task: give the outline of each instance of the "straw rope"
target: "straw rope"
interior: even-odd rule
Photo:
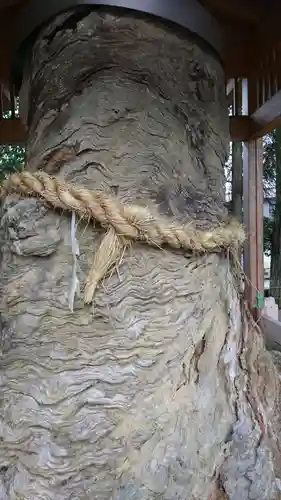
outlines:
[[[182,225],[163,216],[152,214],[148,208],[132,204],[125,204],[116,198],[100,191],[91,191],[82,187],[79,187],[50,176],[44,172],[31,173],[27,171],[15,173],[5,180],[0,189],[0,199],[5,198],[8,194],[15,193],[26,196],[38,196],[49,205],[61,209],[77,213],[80,217],[97,220],[102,226],[108,230],[96,255],[86,282],[84,298],[86,303],[90,303],[98,284],[112,266],[116,265],[130,241],[141,241],[152,246],[161,247],[166,245],[174,249],[180,249],[197,254],[219,252],[228,250],[234,254],[243,243],[246,236],[242,227],[236,220],[231,220],[209,231],[197,230],[193,224]]]

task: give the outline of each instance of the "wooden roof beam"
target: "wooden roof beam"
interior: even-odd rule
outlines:
[[[245,0],[237,0],[234,2],[222,0],[201,0],[201,3],[211,11],[225,17],[230,17],[238,21],[242,21],[246,22],[257,23],[262,19],[262,6],[255,0],[245,2]]]
[[[255,139],[263,136],[268,133],[281,124],[281,91],[279,91],[270,99],[269,99],[250,116],[230,116],[230,132],[232,141],[247,141],[251,139]]]
[[[250,139],[261,137],[267,133],[271,132],[273,129],[280,125],[281,121],[281,91],[279,91],[269,99],[256,110],[252,113],[251,118],[255,124],[256,130],[252,135]]]
[[[251,116],[251,117],[260,127],[264,127],[273,122],[281,116],[281,91],[279,91],[275,94],[257,109]]]
[[[258,132],[259,129],[252,118],[246,115],[235,115],[229,117],[230,123],[230,133],[231,141],[236,142],[242,142],[247,141]]]

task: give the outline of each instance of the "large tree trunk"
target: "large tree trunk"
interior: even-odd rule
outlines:
[[[83,305],[82,298],[75,298],[73,313],[69,308],[69,297],[72,280],[73,262],[70,218],[46,207],[39,199],[13,196],[6,198],[2,212],[1,310],[3,355],[1,380],[3,393],[0,456],[0,499],[36,500],[141,500],[156,499],[173,500],[248,499],[269,500],[278,498],[278,420],[274,412],[279,389],[276,372],[264,348],[260,333],[248,324],[236,293],[228,258],[216,255],[194,257],[137,244],[128,249],[119,268],[97,290],[93,307]],[[127,201],[158,208],[160,212],[178,220],[195,220],[199,227],[212,227],[224,218],[223,169],[228,143],[228,122],[223,71],[218,61],[195,42],[157,22],[112,13],[92,12],[83,9],[59,17],[39,35],[30,66],[26,69],[22,95],[29,128],[27,151],[28,168],[34,171],[41,168],[60,177],[92,189],[100,188]],[[104,231],[81,222],[77,230],[80,252],[79,281],[83,282]]]

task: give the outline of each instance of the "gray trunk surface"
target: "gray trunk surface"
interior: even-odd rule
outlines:
[[[196,257],[136,244],[127,251],[118,272],[108,277],[97,290],[93,306],[84,306],[82,297],[75,297],[73,313],[68,306],[73,284],[73,238],[71,234],[71,217],[48,208],[39,199],[14,196],[8,197],[2,207],[1,232],[1,389],[0,500],[220,500],[270,500],[280,498],[279,422],[276,411],[279,392],[278,375],[266,351],[259,331],[248,325],[235,289],[228,258],[215,255]],[[41,32],[26,70],[22,92],[22,111],[29,126],[27,160],[30,171],[41,169],[74,183],[116,194],[122,200],[156,208],[162,213],[181,221],[194,220],[200,228],[212,227],[224,218],[223,170],[228,144],[228,118],[223,71],[218,61],[191,38],[154,21],[113,12],[91,12],[84,8],[60,16]],[[78,278],[82,286],[104,230],[77,220],[76,235],[80,249]]]

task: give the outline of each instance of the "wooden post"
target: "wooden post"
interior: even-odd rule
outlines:
[[[244,248],[244,269],[246,277],[245,282],[245,297],[253,311],[255,318],[259,317],[263,305],[264,293],[263,249],[263,189],[262,178],[263,170],[262,139],[256,139],[243,143],[243,221],[247,235],[247,239]]]
[[[247,236],[246,242],[244,246],[244,271],[246,276],[245,281],[245,297],[256,320],[260,316],[264,303],[264,260],[263,255],[264,251],[263,238],[263,147],[262,138],[252,139],[243,143],[243,221]],[[242,104],[243,114],[247,115],[250,112],[249,107],[254,107],[257,98],[255,81],[252,79],[250,82],[246,79],[242,79]]]
[[[236,219],[242,222],[242,207],[243,187],[242,172],[243,168],[242,157],[242,142],[232,142],[232,204],[233,214]]]
[[[257,254],[256,259],[257,289],[259,294],[261,298],[261,308],[257,307],[259,316],[264,305],[264,238],[263,229],[264,225],[263,206],[264,203],[263,196],[263,140],[264,139],[260,138],[255,140],[256,160],[256,238]]]
[[[242,206],[243,188],[242,173],[243,169],[242,156],[242,143],[234,141],[232,143],[232,207],[233,215],[242,223]],[[236,78],[234,81],[234,91],[233,114],[237,116],[242,114],[242,90],[241,81]]]

